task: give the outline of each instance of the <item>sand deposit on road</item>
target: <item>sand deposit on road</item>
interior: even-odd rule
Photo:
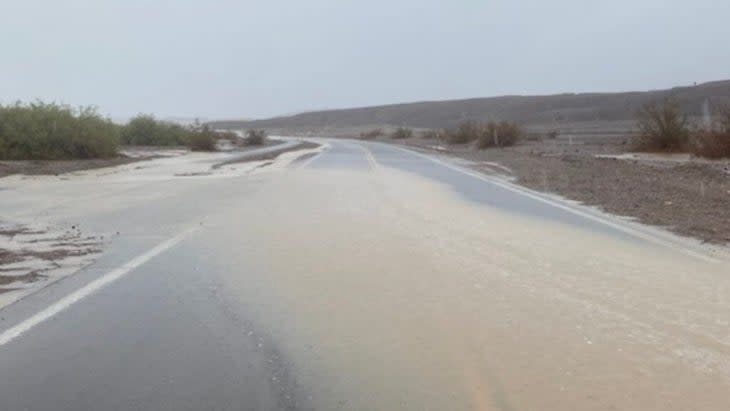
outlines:
[[[318,409],[637,410],[730,409],[730,340],[729,327],[730,283],[726,265],[695,260],[674,251],[467,203],[445,187],[384,167],[376,173],[333,170],[290,173],[275,180],[218,222],[210,221],[211,237],[202,239],[211,249],[200,252],[220,253],[235,243],[235,255],[221,256],[220,274],[262,329],[270,332],[292,363],[298,382],[313,389],[313,400]]]
[[[153,152],[155,159],[113,167],[79,170],[61,175],[16,175],[0,178],[0,308],[5,306],[93,263],[100,254],[105,245],[114,240],[120,228],[133,229],[127,221],[116,220],[120,210],[131,207],[140,207],[143,213],[146,204],[153,205],[156,200],[175,195],[201,179],[223,179],[284,170],[300,156],[319,152],[323,148],[308,146],[279,154],[275,159],[259,160],[214,167],[240,153],[182,153],[177,150]],[[91,220],[96,220],[97,231],[88,228]],[[100,222],[97,218],[100,214],[105,215]]]

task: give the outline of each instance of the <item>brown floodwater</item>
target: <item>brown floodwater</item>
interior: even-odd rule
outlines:
[[[297,381],[306,388],[316,409],[547,410],[633,410],[730,409],[730,264],[700,261],[671,250],[469,203],[442,185],[388,168],[379,168],[376,172],[301,170],[282,174],[264,183],[237,207],[209,222],[212,245],[237,251],[225,259],[228,269],[222,277],[229,289],[287,357]]]

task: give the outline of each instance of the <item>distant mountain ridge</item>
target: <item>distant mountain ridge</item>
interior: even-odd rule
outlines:
[[[267,119],[248,121],[216,121],[211,123],[217,128],[258,128],[299,131],[359,127],[375,125],[405,126],[420,128],[448,128],[465,121],[511,120],[526,125],[596,121],[607,121],[632,120],[637,110],[645,103],[654,100],[659,100],[671,95],[679,101],[685,113],[689,115],[701,115],[703,103],[709,99],[711,106],[730,104],[730,79],[662,90],[609,93],[587,93],[538,96],[506,96],[457,100],[419,102],[344,109],[315,111]]]

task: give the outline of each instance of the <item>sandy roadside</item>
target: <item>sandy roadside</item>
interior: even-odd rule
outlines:
[[[71,164],[59,167],[36,169],[31,175],[17,174],[0,178],[0,308],[79,270],[93,263],[118,233],[114,231],[88,232],[85,222],[93,213],[128,206],[132,203],[154,201],[154,197],[134,195],[135,189],[150,184],[158,184],[160,193],[172,194],[186,183],[207,178],[228,178],[279,170],[302,156],[321,150],[320,146],[298,145],[286,150],[278,150],[275,156],[265,160],[253,156],[232,164],[225,163],[236,153],[192,153],[186,150],[172,149],[147,149],[132,159],[137,160],[110,167],[103,161],[93,163],[99,167],[80,169]],[[43,175],[38,172],[71,170],[62,174]],[[167,183],[176,181],[173,186]]]

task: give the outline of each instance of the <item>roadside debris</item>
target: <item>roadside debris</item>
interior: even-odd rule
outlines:
[[[29,225],[0,222],[0,307],[10,304],[33,290],[40,288],[93,262],[101,251],[102,237],[84,235],[77,225],[62,229],[36,225]]]

